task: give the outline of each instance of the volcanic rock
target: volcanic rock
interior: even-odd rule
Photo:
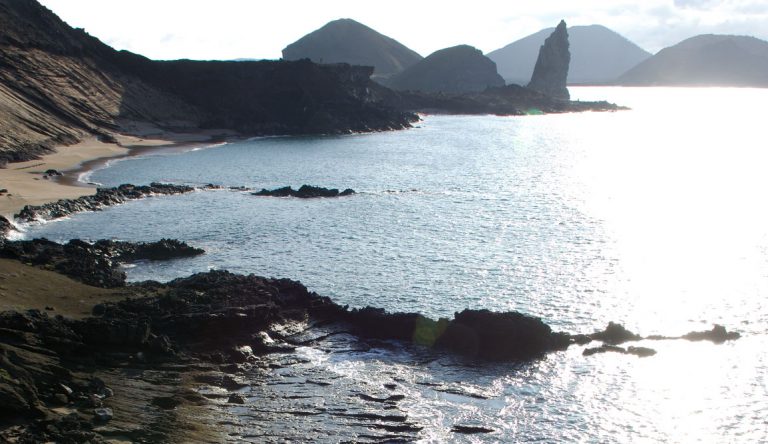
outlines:
[[[73,240],[63,245],[44,239],[36,239],[27,241],[7,241],[0,246],[0,257],[11,258],[33,265],[52,269],[90,285],[107,288],[124,286],[126,275],[119,268],[120,263],[145,259],[154,260],[161,260],[198,255],[205,252],[200,249],[194,248],[180,241],[167,239],[156,242],[142,243],[135,243],[106,240],[101,240],[91,244],[78,240]]]
[[[483,427],[476,426],[460,425],[458,424],[453,426],[451,430],[453,433],[468,434],[490,433],[494,432],[494,429]]]
[[[357,193],[353,190],[348,188],[340,192],[339,190],[334,188],[332,189],[307,185],[303,185],[297,190],[293,190],[292,187],[288,186],[271,190],[263,189],[259,192],[251,193],[252,195],[257,196],[284,197],[309,198],[332,197],[339,197],[348,196]]]
[[[25,222],[39,220],[50,220],[65,217],[77,212],[88,211],[97,211],[104,207],[117,205],[130,200],[135,200],[154,195],[174,195],[192,192],[195,188],[185,185],[166,184],[153,182],[148,186],[138,186],[130,184],[125,184],[112,188],[99,188],[94,195],[83,196],[75,199],[65,199],[37,206],[27,205],[14,217]]]
[[[233,404],[245,404],[246,402],[246,398],[242,395],[238,393],[234,393],[229,396],[229,397],[227,402]]]
[[[642,339],[640,336],[628,330],[623,326],[613,322],[609,322],[608,326],[603,331],[594,333],[595,334],[590,335],[591,339],[605,342],[607,344],[615,345],[630,341],[636,341]]]
[[[553,98],[565,100],[569,100],[570,96],[566,85],[570,61],[568,34],[564,19],[558,25],[555,30],[545,41],[544,45],[541,46],[538,58],[528,88],[538,91]]]
[[[694,341],[708,340],[717,343],[722,343],[728,340],[734,340],[740,338],[740,334],[737,332],[728,332],[724,326],[715,324],[711,330],[699,332],[691,332],[682,336],[683,339]]]
[[[603,25],[573,26],[568,29],[571,58],[569,66],[568,84],[603,84],[614,81],[624,73],[652,55],[616,32],[604,26]],[[525,84],[530,81],[540,48],[556,28],[552,27],[537,32],[487,54],[497,65],[499,73],[508,83]]]

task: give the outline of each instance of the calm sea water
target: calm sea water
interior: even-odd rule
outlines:
[[[468,307],[520,311],[540,317],[557,329],[587,333],[614,320],[641,334],[679,334],[721,323],[745,336],[737,342],[721,345],[675,342],[647,344],[660,352],[646,360],[618,355],[583,357],[579,346],[526,365],[469,367],[442,363],[420,364],[405,350],[374,350],[368,353],[328,354],[312,348],[300,351],[319,367],[361,384],[380,384],[387,378],[403,381],[409,416],[426,427],[421,434],[426,442],[458,439],[448,429],[457,422],[487,424],[499,431],[466,440],[563,441],[753,442],[768,439],[768,205],[766,201],[768,156],[762,110],[768,91],[754,89],[572,88],[572,96],[583,99],[606,99],[632,107],[632,111],[520,117],[426,116],[415,130],[337,137],[257,139],[184,153],[158,154],[116,162],[87,179],[107,185],[161,181],[261,188],[308,184],[357,190],[359,194],[348,198],[311,200],[255,197],[246,192],[206,191],[179,197],[152,198],[56,222],[27,226],[26,237],[150,240],[171,236],[207,249],[206,256],[164,263],[141,263],[127,270],[131,280],[164,280],[214,268],[297,279],[316,292],[353,306],[375,305],[392,310],[418,311],[437,318]],[[425,379],[456,384],[484,394],[487,400],[443,393],[415,382]]]

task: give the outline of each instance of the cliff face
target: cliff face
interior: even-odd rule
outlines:
[[[442,92],[455,93],[476,92],[484,90],[489,87],[496,87],[505,85],[503,78],[497,72],[495,63],[483,55],[481,51],[468,45],[460,45],[455,47],[443,49],[435,52],[403,72],[391,78],[385,84],[394,89],[427,92]]]
[[[162,92],[138,79],[121,74],[119,67],[110,62],[105,56],[115,51],[81,31],[71,29],[54,15],[34,1],[20,0],[0,0],[0,164],[10,161],[26,160],[50,151],[53,145],[73,143],[86,134],[104,134],[118,129],[117,118],[122,117],[156,121],[164,119],[187,120],[194,125],[201,113],[171,95]]]
[[[283,58],[289,60],[309,59],[317,63],[345,63],[364,66],[374,66],[376,76],[389,76],[400,72],[423,59],[420,55],[397,41],[351,19],[339,19],[331,22],[286,47],[282,52]]]
[[[554,98],[568,100],[570,96],[566,86],[570,61],[568,34],[565,21],[561,21],[554,31],[541,47],[531,80],[527,87]]]
[[[71,28],[34,0],[0,0],[0,165],[10,161],[28,160],[50,151],[54,145],[74,143],[85,135],[104,135],[120,130],[120,123],[129,120],[151,122],[162,127],[223,127],[257,135],[323,133],[380,130],[407,127],[413,116],[381,106],[378,96],[379,87],[369,79],[372,70],[344,65],[318,66],[309,62],[155,62],[127,52],[118,52],[82,31]]]
[[[372,68],[345,64],[319,65],[309,61],[212,62],[183,61],[156,62],[132,55],[123,59],[123,69],[162,91],[169,92],[198,109],[205,110],[199,126],[213,128],[229,128],[249,134],[305,134],[396,129],[406,127],[411,116],[380,105],[377,93],[379,87],[370,80]]]

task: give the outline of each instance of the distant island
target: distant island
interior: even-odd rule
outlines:
[[[439,92],[458,93],[483,91],[489,87],[505,86],[504,79],[498,74],[495,63],[483,55],[481,51],[468,45],[461,45],[439,50],[400,73],[382,83],[396,90],[409,90],[425,92]]]
[[[422,56],[397,41],[374,30],[352,19],[340,19],[329,22],[319,29],[308,34],[297,41],[289,45],[282,51],[283,59],[290,60],[310,59],[314,62],[327,64],[346,63],[353,65],[372,66],[374,70],[374,76],[382,76],[386,77],[399,73],[422,60]]]
[[[622,75],[616,82],[621,85],[632,86],[735,86],[768,87],[768,42],[753,37],[726,35],[700,35],[686,40],[676,45],[664,49]]]

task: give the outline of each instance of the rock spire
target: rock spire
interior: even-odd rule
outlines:
[[[554,98],[568,100],[570,96],[566,85],[570,61],[568,34],[565,21],[562,20],[551,35],[547,38],[541,47],[531,80],[527,87],[531,89],[538,91]]]

